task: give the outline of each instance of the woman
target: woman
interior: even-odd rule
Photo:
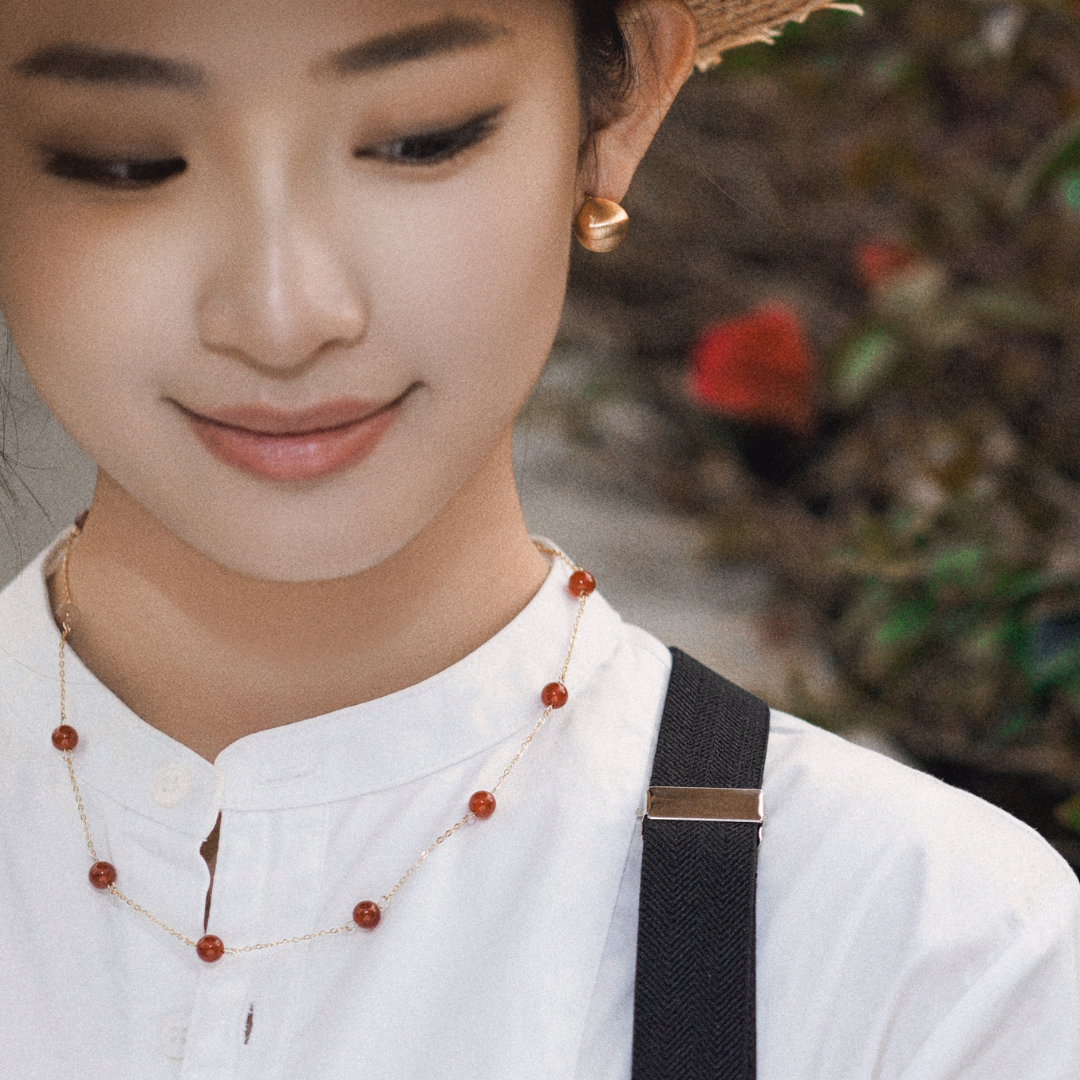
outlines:
[[[659,0],[607,4],[546,0],[47,0],[0,4],[0,309],[41,397],[100,468],[90,514],[0,594],[0,949],[4,1075],[26,1077],[629,1077],[641,836],[639,821],[672,660],[659,641],[623,623],[560,552],[527,536],[509,467],[511,425],[542,368],[561,313],[572,219],[588,243],[605,246],[604,216],[619,199],[693,62],[818,4],[733,7]],[[1074,1077],[1080,1069],[1080,891],[1061,860],[1027,828],[983,803],[780,714],[772,714],[764,787],[769,816],[760,853],[757,948],[760,1077]]]

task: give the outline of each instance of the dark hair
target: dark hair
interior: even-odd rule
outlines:
[[[573,0],[578,48],[579,80],[585,136],[591,134],[618,115],[631,83],[632,74],[630,57],[626,41],[616,14],[617,0]]]

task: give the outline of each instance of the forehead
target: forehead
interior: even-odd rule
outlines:
[[[565,5],[549,0],[246,0],[0,0],[0,64],[6,71],[17,64],[73,49],[147,55],[177,62],[177,81],[210,80],[278,81],[301,75],[328,74],[327,63],[352,45],[380,40],[383,59],[398,60],[441,53],[526,38]],[[427,31],[417,49],[416,30]]]

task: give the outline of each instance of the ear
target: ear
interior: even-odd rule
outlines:
[[[620,202],[626,193],[633,175],[679,90],[691,72],[697,53],[697,21],[683,0],[625,0],[618,8],[618,17],[629,49],[631,80],[628,96],[623,108],[615,119],[591,135],[579,174],[578,207],[588,194]]]

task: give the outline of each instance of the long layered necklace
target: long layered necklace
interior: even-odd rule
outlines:
[[[351,919],[343,924],[279,940],[227,947],[220,937],[208,933],[196,940],[169,925],[118,888],[118,872],[113,863],[100,859],[92,837],[74,766],[74,754],[80,738],[66,716],[65,646],[72,629],[74,615],[68,571],[74,544],[81,532],[87,515],[82,513],[68,536],[62,566],[63,602],[56,614],[61,630],[59,658],[60,724],[52,733],[52,745],[63,754],[91,862],[88,879],[94,888],[110,894],[188,947],[194,948],[201,959],[211,964],[225,955],[238,955],[360,930],[371,931],[377,927],[386,908],[428,857],[468,823],[489,819],[496,810],[496,795],[554,710],[562,708],[569,698],[565,680],[588,597],[596,588],[593,576],[570,561],[562,552],[536,543],[540,552],[563,561],[571,570],[567,593],[577,601],[577,610],[566,655],[558,678],[542,687],[539,699],[544,711],[491,788],[474,792],[468,800],[466,812],[428,845],[388,891],[376,900],[360,900],[353,909]]]

